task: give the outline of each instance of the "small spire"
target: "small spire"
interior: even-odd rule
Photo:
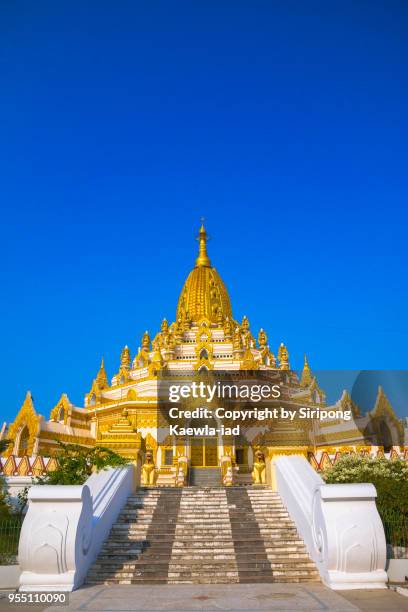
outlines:
[[[30,390],[28,390],[25,397],[23,404],[23,406],[28,406],[33,408],[33,398]]]
[[[122,350],[120,359],[121,363],[121,368],[129,369],[130,368],[131,360],[130,352],[128,346],[126,345],[123,350]]]
[[[142,346],[143,350],[148,351],[150,351],[151,342],[149,334],[147,330],[146,330],[142,338]]]
[[[284,343],[282,341],[278,351],[278,358],[280,363],[279,365],[279,369],[284,370],[288,370],[290,369],[289,358],[289,354],[287,349]]]
[[[195,263],[196,267],[211,267],[211,263],[207,253],[206,247],[206,243],[208,239],[208,237],[205,229],[204,224],[202,224],[197,239],[199,242],[199,254],[197,258]]]
[[[267,336],[262,327],[258,335],[258,343],[261,348],[264,348],[267,344]]]
[[[307,358],[306,353],[304,356],[304,365],[301,377],[300,385],[303,387],[306,387],[310,385],[313,379],[313,377]]]
[[[95,380],[97,385],[98,385],[99,389],[104,389],[109,386],[109,385],[106,372],[104,365],[104,358],[102,358],[100,368],[98,372]]]

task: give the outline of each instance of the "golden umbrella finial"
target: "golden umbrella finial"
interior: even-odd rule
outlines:
[[[206,243],[209,238],[208,237],[204,225],[204,217],[201,218],[202,224],[197,239],[199,242],[199,254],[197,258],[195,263],[196,267],[203,266],[207,267],[211,267],[211,263],[207,253],[206,247]]]

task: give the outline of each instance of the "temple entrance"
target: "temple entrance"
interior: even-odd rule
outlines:
[[[197,438],[191,438],[191,467],[217,467],[218,465],[217,438],[207,437],[208,438],[203,437]]]

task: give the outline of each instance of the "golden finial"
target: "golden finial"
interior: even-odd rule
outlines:
[[[99,390],[105,389],[110,386],[109,385],[108,378],[106,374],[105,366],[105,362],[102,356],[101,364],[100,367],[93,384],[92,388],[96,388],[95,387]]]
[[[283,342],[282,342],[279,348],[278,353],[278,358],[280,363],[279,368],[282,370],[288,370],[290,369],[289,360],[289,354],[287,349]]]
[[[130,352],[128,346],[126,345],[122,351],[121,354],[121,367],[127,369],[131,368],[130,367],[131,361]]]
[[[244,315],[241,326],[244,331],[246,332],[248,331],[250,326],[249,321],[246,315]]]
[[[33,408],[33,398],[30,390],[28,390],[25,397],[23,404],[23,407],[27,407]]]
[[[150,347],[151,343],[149,334],[147,330],[146,330],[142,338],[142,348],[147,351],[150,351]]]
[[[301,377],[300,385],[304,387],[309,386],[311,383],[313,378],[312,374],[307,358],[306,353],[304,356],[304,365]]]
[[[258,336],[258,343],[261,348],[263,348],[266,346],[267,342],[267,336],[263,329],[261,328],[259,333]]]
[[[204,225],[204,223],[202,223],[197,239],[199,242],[199,254],[196,260],[195,265],[197,267],[203,266],[204,267],[211,267],[211,263],[209,258],[207,254],[206,245],[208,238]]]
[[[104,358],[102,358],[100,368],[98,372],[95,380],[97,385],[100,389],[104,389],[109,386],[109,385],[106,372],[104,365]]]

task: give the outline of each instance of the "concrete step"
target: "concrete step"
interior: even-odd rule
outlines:
[[[228,554],[180,556],[179,560],[173,554],[171,564],[169,564],[169,555],[157,556],[147,556],[143,555],[143,562],[151,564],[156,564],[165,563],[170,566],[190,566],[197,563],[207,564],[233,562],[235,566],[239,563],[239,568],[265,562],[263,555],[258,555],[254,554],[253,556],[246,555],[239,557],[232,553]],[[298,555],[267,555],[267,561],[272,567],[293,565],[297,567],[306,565],[307,567],[316,568],[310,560],[307,554],[303,553]],[[127,571],[136,568],[138,561],[135,559],[122,561],[117,558],[114,559],[110,558],[105,559],[101,558],[92,567],[96,569],[105,568]]]
[[[120,564],[116,565],[96,564],[92,570],[102,574],[112,570],[116,573],[128,573],[134,571],[142,571],[147,573],[164,572],[176,572],[189,571],[218,572],[221,570],[235,570],[239,567],[240,573],[244,571],[272,570],[275,571],[285,570],[294,571],[316,571],[314,563],[306,560],[286,560],[282,561],[257,560],[252,562],[248,561],[238,565],[234,559],[211,560],[203,559],[196,559],[185,563],[177,562],[169,562],[151,560],[145,561],[141,560],[131,564]]]
[[[204,537],[210,534],[218,539],[222,536],[226,537],[231,534],[231,529],[206,528],[202,526],[190,529],[186,526],[176,528],[177,537],[181,537],[185,539],[189,537],[201,540],[200,536]],[[295,537],[297,533],[296,527],[286,526],[288,527],[275,527],[246,530],[245,539],[253,539],[256,535],[285,538],[286,536]],[[152,528],[149,532],[149,539],[163,539],[168,533],[168,529]],[[127,537],[135,539],[146,534],[146,530],[134,528],[125,533]],[[241,527],[244,529],[245,525]]]
[[[182,534],[178,535],[176,539],[172,535],[165,534],[161,537],[130,537],[125,539],[111,540],[107,542],[121,546],[128,543],[130,548],[140,548],[152,545],[156,547],[161,546],[166,547],[169,543],[177,547],[184,547],[188,546],[201,547],[206,546],[210,547],[224,546],[229,543],[233,543],[236,548],[253,548],[263,543],[271,547],[275,546],[284,547],[297,545],[304,546],[303,540],[302,542],[295,532],[292,537],[281,538],[279,533],[275,537],[263,538],[260,533],[256,536],[242,534],[239,539],[237,538],[232,539],[231,534],[218,534],[209,542],[206,534],[192,538]]]
[[[285,541],[275,540],[266,542],[261,538],[243,541],[239,545],[230,538],[227,540],[220,540],[216,542],[209,542],[194,540],[175,541],[169,540],[165,542],[153,542],[146,540],[136,543],[130,547],[124,547],[122,542],[108,543],[104,544],[103,550],[108,552],[113,551],[116,553],[121,550],[125,554],[139,551],[145,554],[153,552],[160,554],[167,554],[170,548],[174,554],[188,554],[191,552],[202,552],[217,553],[226,550],[233,550],[238,554],[256,552],[258,545],[264,543],[264,551],[288,553],[303,552],[306,550],[302,540]]]

